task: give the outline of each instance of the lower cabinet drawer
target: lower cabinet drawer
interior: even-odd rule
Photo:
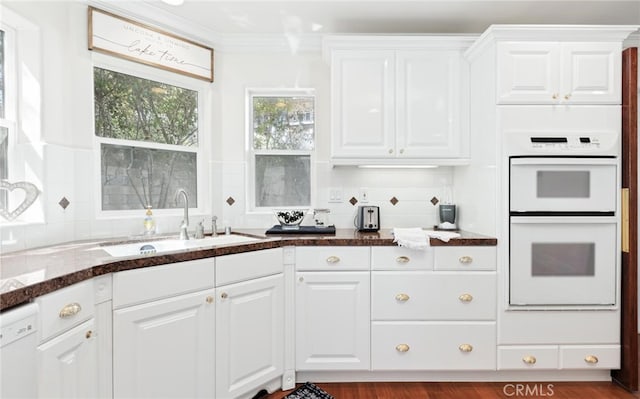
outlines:
[[[489,272],[464,272],[443,272],[439,273],[415,271],[400,272],[374,271],[372,275],[372,319],[389,321],[396,320],[431,320],[452,321],[495,320],[496,312],[496,274]]]
[[[85,281],[69,286],[37,298],[36,301],[40,310],[40,325],[39,332],[41,342],[51,337],[69,329],[93,317],[95,312],[94,305],[95,297],[93,280],[85,280]]]
[[[589,369],[593,368],[600,369],[620,369],[620,345],[586,345],[582,346],[574,345],[570,346],[560,346],[560,367],[563,369]]]
[[[535,345],[531,346],[506,346],[498,348],[498,370],[554,369],[558,369],[559,365],[559,353],[558,346],[552,345]]]
[[[494,322],[461,323],[427,322],[372,322],[372,370],[496,370],[496,327]]]
[[[496,270],[497,261],[496,260],[497,255],[495,246],[453,246],[449,247],[434,247],[434,270],[454,270],[463,271]]]

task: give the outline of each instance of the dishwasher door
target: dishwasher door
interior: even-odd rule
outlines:
[[[38,308],[36,304],[28,304],[15,309],[0,313],[0,397],[4,399],[24,398],[32,399],[37,397],[36,370],[36,358],[37,338],[36,329]]]

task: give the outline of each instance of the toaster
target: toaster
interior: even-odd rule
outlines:
[[[380,223],[379,206],[359,206],[357,212],[355,222],[355,226],[358,231],[366,231],[364,232],[378,231],[380,227]]]

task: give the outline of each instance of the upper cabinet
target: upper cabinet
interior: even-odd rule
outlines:
[[[463,50],[471,43],[470,39],[459,38],[375,37],[330,37],[325,40],[325,55],[329,57],[331,66],[332,114],[331,156],[334,164],[457,163],[468,155],[467,136],[467,104],[466,91],[468,78],[466,64],[462,56]]]
[[[497,47],[497,104],[620,104],[621,99],[620,54],[622,45],[618,42],[511,42],[500,42]]]
[[[472,79],[471,108],[478,107],[477,99],[482,98],[487,100],[495,94],[490,103],[501,105],[517,104],[528,105],[617,105],[621,103],[621,60],[622,42],[638,27],[619,25],[573,25],[492,25],[465,53],[465,58],[470,62]]]

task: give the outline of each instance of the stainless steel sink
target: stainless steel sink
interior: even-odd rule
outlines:
[[[260,239],[251,237],[232,234],[233,235],[222,235],[214,237],[208,237],[201,239],[182,240],[176,239],[172,239],[148,241],[102,246],[101,249],[105,251],[112,257],[126,257],[140,255],[160,254],[174,251],[212,247],[223,245],[245,243],[257,241]]]

